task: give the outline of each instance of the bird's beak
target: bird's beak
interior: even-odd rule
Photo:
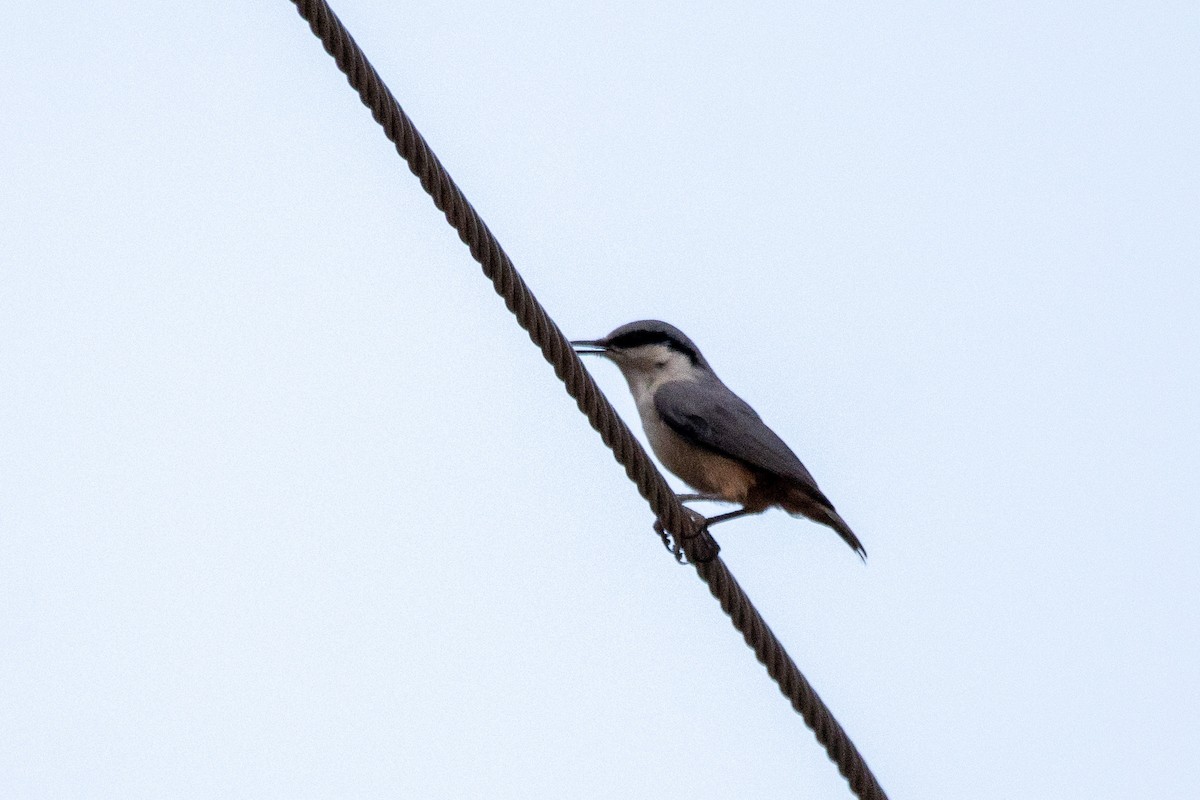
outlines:
[[[604,355],[608,349],[607,344],[602,340],[575,340],[570,342],[576,353],[581,355],[588,354],[593,354]]]

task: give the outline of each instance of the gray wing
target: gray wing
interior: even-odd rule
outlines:
[[[671,429],[695,444],[758,469],[777,474],[798,484],[815,500],[833,510],[833,505],[821,492],[811,474],[794,453],[762,420],[752,408],[721,383],[697,383],[678,381],[659,386],[654,398],[656,410]]]

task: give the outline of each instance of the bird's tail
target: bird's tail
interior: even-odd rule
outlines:
[[[806,491],[792,489],[782,507],[791,513],[801,515],[832,528],[860,557],[865,563],[866,551],[859,539],[824,496],[818,492]]]
[[[827,525],[837,532],[843,539],[859,556],[865,563],[867,556],[865,549],[858,538],[852,530],[836,511],[831,508],[822,508],[825,519],[816,520]]]

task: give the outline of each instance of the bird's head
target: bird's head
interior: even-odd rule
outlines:
[[[570,342],[578,354],[598,354],[614,362],[624,375],[636,396],[642,391],[651,391],[661,384],[678,380],[695,381],[713,372],[693,342],[677,328],[658,320],[643,320],[622,325],[603,338],[595,340],[578,340]]]

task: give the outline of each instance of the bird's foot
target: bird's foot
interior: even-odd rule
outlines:
[[[685,507],[685,511],[693,521],[696,532],[688,536],[682,537],[676,535],[665,528],[660,520],[656,520],[653,527],[662,541],[665,548],[674,555],[678,563],[685,564],[690,562],[682,544],[682,539],[701,539],[694,545],[695,563],[706,563],[711,561],[716,557],[720,550],[719,546],[709,533],[707,529],[707,521],[704,516],[693,510]]]
[[[671,533],[666,530],[661,521],[656,519],[653,525],[653,529],[660,538],[665,549],[672,553],[678,563],[683,564],[687,563],[686,556],[681,546],[678,541]]]

